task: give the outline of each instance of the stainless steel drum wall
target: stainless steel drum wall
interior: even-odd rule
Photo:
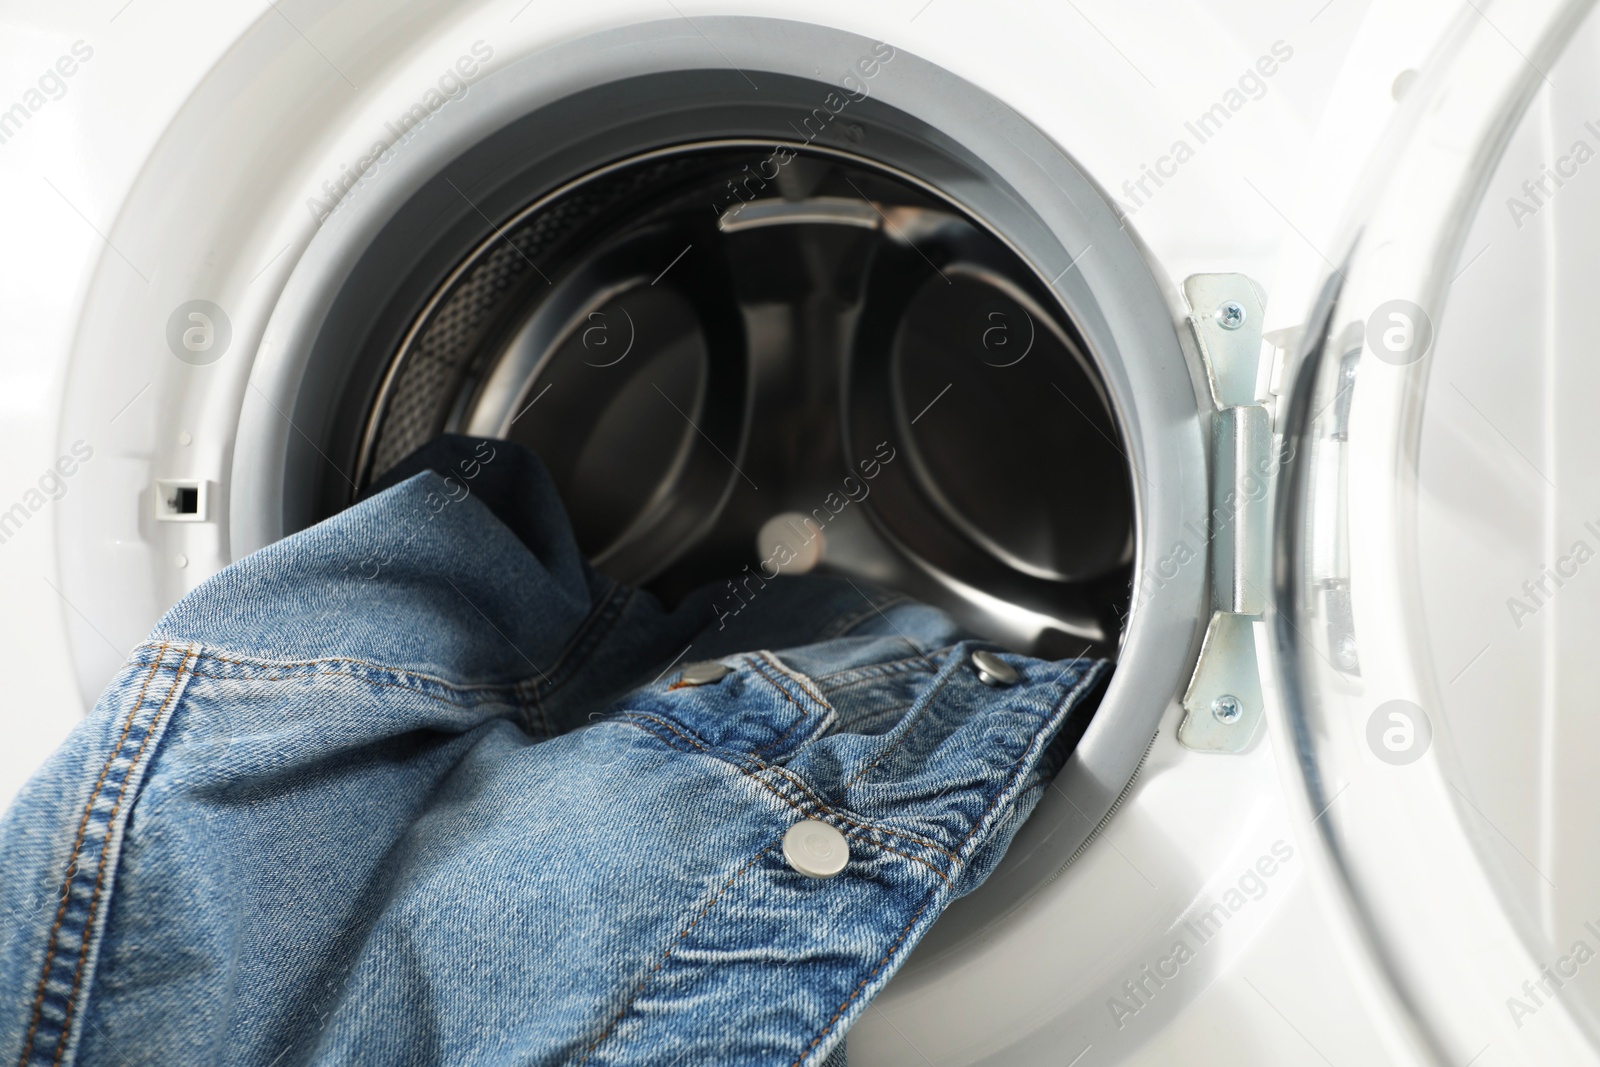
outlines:
[[[433,434],[451,430],[506,437],[533,446],[553,472],[585,550],[603,570],[673,598],[694,585],[757,568],[771,578],[783,562],[756,555],[757,531],[777,514],[797,514],[791,539],[822,540],[829,566],[912,590],[1004,641],[1065,654],[1112,643],[1132,552],[1132,502],[1124,446],[1075,329],[1021,259],[973,220],[917,184],[849,153],[700,142],[611,165],[545,195],[490,232],[425,304],[387,370],[368,417],[358,469],[369,480]],[[1023,610],[998,625],[965,589]],[[875,453],[906,457],[901,463],[871,461]]]

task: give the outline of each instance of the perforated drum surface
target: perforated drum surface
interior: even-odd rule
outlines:
[[[575,240],[627,200],[646,189],[657,189],[696,165],[689,159],[666,159],[646,166],[622,170],[530,207],[501,228],[460,266],[420,315],[395,358],[371,416],[356,483],[362,487],[442,431],[450,411],[480,353],[508,316],[514,317],[529,286],[548,286],[552,265]]]

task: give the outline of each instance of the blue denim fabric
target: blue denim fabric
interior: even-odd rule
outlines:
[[[452,439],[427,449],[388,490],[225,569],[173,608],[0,823],[0,903],[10,918],[0,956],[0,1053],[19,1064],[820,1064],[947,904],[985,879],[1062,758],[1050,742],[1105,670],[1101,662],[1052,663],[1006,654],[1023,679],[1011,689],[985,688],[968,663],[973,647],[940,612],[838,577],[777,578],[755,587],[739,616],[716,624],[709,589],[672,611],[586,566],[539,464],[507,444]],[[781,851],[783,833],[801,818],[823,819],[846,835],[851,861],[840,876],[817,880],[791,870]],[[718,658],[734,670],[714,685],[681,684],[682,663]]]

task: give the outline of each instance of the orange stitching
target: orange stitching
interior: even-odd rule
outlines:
[[[822,1041],[851,1003],[886,964],[905,939],[932,902],[931,896],[916,913],[872,971],[860,981],[855,989],[842,1003],[820,1033],[801,1053],[790,1067],[797,1067],[814,1048]]]
[[[1038,743],[1037,734],[1034,742],[1029,744],[1011,765],[1004,784],[997,791],[966,835],[956,845],[956,853],[960,852],[966,843],[972,839],[982,827],[984,821],[1020,773],[1021,765]],[[1098,674],[1099,670],[1091,670],[1069,691],[1058,701],[1053,704],[1049,713],[1043,717],[1047,722],[1062,705],[1070,702],[1090,684]],[[848,823],[848,819],[833,812],[811,792],[804,782],[787,769],[773,765],[762,769],[771,769],[785,776],[805,792],[823,810]],[[961,863],[958,855],[948,852],[936,845],[905,834],[877,826],[871,826],[873,830],[894,835],[940,852],[951,858],[953,863]],[[859,774],[845,788],[860,778]]]
[[[754,676],[765,681],[798,710],[801,717],[773,741],[759,751],[768,752],[778,747],[805,721],[809,713],[806,708],[798,703],[784,688],[781,684],[769,677],[752,661],[752,672]],[[675,690],[690,684],[680,681],[668,687],[668,691]],[[824,700],[823,707],[829,707]]]
[[[832,707],[828,701],[816,693],[804,683],[808,680],[800,672],[792,670],[778,661],[769,653],[763,650],[757,653],[765,660],[773,666],[782,676],[791,680],[808,696],[824,708]]]
[[[59,1064],[67,1046],[84,965],[92,939],[92,932],[106,868],[111,833],[129,783],[140,763],[144,751],[166,711],[179,686],[185,666],[195,653],[187,649],[174,675],[172,684],[162,704],[152,719],[123,779],[109,816],[107,839],[102,844],[96,879],[86,918],[72,987],[67,1000],[56,1054],[52,1062],[53,1067]]]
[[[782,695],[786,700],[797,708],[803,718],[809,713],[781,684],[768,676],[752,662],[754,676],[765,681]]]
[[[786,689],[780,681],[772,678],[752,659],[751,664],[754,676],[764,680],[800,711],[800,717],[793,724],[773,741],[757,751],[769,753],[775,750],[806,721],[809,713]],[[819,703],[827,711],[833,710],[830,705],[801,684],[800,688]],[[774,668],[786,677],[790,676],[782,667],[774,663]],[[766,652],[756,653],[769,662],[773,662]]]
[[[672,738],[666,736],[644,722],[635,721],[630,718],[620,717],[614,721],[620,724],[631,725],[647,733],[661,741],[674,751],[684,752],[685,750],[674,744]]]
[[[833,816],[850,825],[874,832],[878,832],[901,838],[943,854],[954,862],[958,861],[956,855],[946,850],[929,839],[884,827],[874,823],[865,823],[855,822],[846,816],[840,814],[817,796],[803,780],[785,767],[774,765],[763,765],[761,769],[774,771],[793,783],[822,811]]]
[[[856,988],[841,1004],[824,1028],[790,1066],[797,1067],[823,1039],[857,996],[887,963],[932,902],[931,897],[913,917],[873,970],[859,982]],[[977,834],[989,814],[1008,791],[1020,772],[1022,764],[1036,745],[1031,743],[1012,765],[1005,784],[996,793],[986,808],[957,846],[958,851]],[[1051,718],[1056,708],[1072,700],[1098,672],[1092,670],[1052,708]]]
[[[947,886],[951,884],[951,878],[945,872],[941,871],[928,861],[922,858],[895,848],[883,842],[867,839],[866,843],[876,848],[892,853],[904,859],[919,863],[926,867],[944,882]]]
[[[914,701],[906,704],[885,704],[860,713],[851,720],[848,725],[853,728],[851,732],[864,737],[881,737],[892,731],[886,730],[879,734],[873,734],[861,732],[871,726],[888,720],[896,722],[914,707]]]
[[[749,754],[762,770],[773,770],[795,783],[821,811],[834,817],[847,824],[866,830],[884,833],[904,839],[942,853],[951,859],[953,863],[961,863],[958,855],[962,848],[978,831],[982,827],[983,821],[993,809],[1008,788],[1010,781],[1014,780],[1022,763],[1034,746],[1031,743],[1013,763],[1007,775],[1007,784],[998,790],[988,805],[973,824],[971,830],[958,842],[954,854],[937,845],[906,834],[879,826],[857,823],[842,815],[822,801],[800,780],[785,768],[764,763],[753,753]],[[1084,688],[1086,680],[1093,676],[1092,671],[1060,700],[1053,705],[1051,713],[1063,703],[1071,700],[1073,696]],[[892,748],[880,754],[877,760],[870,764],[845,784],[846,790],[861,778],[867,771],[892,750]],[[685,740],[709,753],[711,749],[701,742],[684,737]],[[662,720],[656,719],[665,727],[681,737],[685,736]],[[752,778],[771,789],[771,786],[742,768],[738,768]],[[804,814],[804,810],[790,801],[791,805]],[[928,703],[924,706],[924,710],[933,703],[931,694]],[[939,682],[940,688],[944,686],[945,682]],[[778,796],[783,795],[773,790]],[[937,869],[930,866],[937,874]],[[643,715],[635,712],[630,714]]]
[[[672,941],[655,965],[644,977],[629,996],[617,1014],[584,1053],[577,1063],[581,1065],[589,1056],[610,1034],[625,1016],[632,1004],[654,976],[667,961],[673,950],[709,912],[740,877],[776,846],[776,841],[756,853],[745,865],[735,872],[699,913]]]
[[[773,741],[757,751],[770,754],[786,741],[799,727],[805,723],[807,716],[802,709],[801,716],[786,730]]]
[[[762,761],[753,752],[749,755],[759,770],[775,772],[796,785],[818,810],[866,833],[880,833],[896,837],[940,853],[954,862],[958,862],[957,856],[928,839],[868,822],[858,821],[844,815],[817,796],[801,778],[786,768]],[[677,729],[669,722],[660,717],[633,710],[625,715],[655,722],[703,752],[716,758],[711,747]],[[731,760],[722,760],[771,790],[803,815],[810,817],[810,812],[795,803],[773,786]],[[640,723],[632,723],[644,728]]]
[[[910,718],[897,726],[901,734],[894,741],[846,782],[841,791],[847,790],[861,780],[899,746],[911,732],[911,727],[919,721],[933,704],[936,697],[949,682],[950,674],[940,678],[936,678],[921,709]]]
[[[838,1007],[828,1022],[808,1046],[797,1057],[790,1067],[798,1067],[809,1054],[827,1035],[853,1002],[884,967],[898,950],[927,909],[933,902],[931,895],[901,931],[899,935],[871,971],[859,981],[855,988]],[[585,1052],[579,1063],[585,1062],[593,1051],[606,1038],[625,1015],[628,1009],[651,978],[664,965],[672,950],[704,916],[739,876],[759,859],[761,855],[770,850],[773,846],[769,845],[754,857],[724,885],[722,890],[674,941],[672,946],[667,949],[662,958],[634,991],[621,1011],[596,1041]],[[1003,786],[995,793],[989,804],[957,846],[958,851],[977,834],[989,814],[1009,790],[1020,772],[1021,766],[1029,754],[1037,746],[1036,743],[1028,746],[1013,763]],[[738,764],[729,764],[770,791],[776,796],[797,811],[805,815],[805,810],[792,799],[786,796],[771,783],[765,781]],[[784,768],[770,767],[762,767],[778,771],[787,781],[792,781],[815,801],[815,797],[804,784]],[[1085,677],[1075,688],[1054,705],[1049,717],[1053,717],[1054,711],[1084,688]],[[665,722],[660,723],[678,736],[704,750],[709,751],[706,745],[690,739]],[[908,859],[918,859],[878,842],[870,842],[876,846]],[[934,869],[949,886],[951,879]],[[817,800],[818,806],[824,811],[829,810]],[[850,821],[834,813],[840,820],[849,823]],[[889,750],[879,756],[880,760]],[[931,865],[919,860],[932,869]],[[929,706],[933,700],[930,694]],[[852,782],[859,780],[859,775]],[[940,682],[941,689],[945,683]]]
[[[70,897],[71,881],[75,873],[86,830],[86,826],[103,783],[125,740],[168,645],[164,641],[159,648],[156,660],[145,678],[135,702],[129,713],[118,741],[109,754],[86,803],[63,879],[62,899],[47,940],[43,968],[29,1025],[18,1064],[22,1067],[29,1057],[33,1038],[42,1014],[42,1004],[55,951],[57,938]]]
[[[948,875],[923,858],[906,853],[866,835],[879,828],[864,825],[843,817],[819,804],[822,812],[862,832],[849,834],[869,845],[922,864],[948,884],[950,880]],[[808,811],[770,783],[736,764],[729,764],[768,790],[806,818],[813,818],[815,813]],[[915,839],[906,838],[920,844]],[[883,831],[890,834],[894,831]],[[905,835],[894,834],[900,837]]]
[[[1036,732],[1034,740],[1027,746],[1012,765],[1005,784],[998,790],[988,806],[973,824],[972,828],[957,845],[958,852],[979,831],[984,821],[1021,772],[1021,765],[1036,746],[1045,747],[1039,744],[1039,737]],[[1057,709],[1075,699],[1099,673],[1099,669],[1092,669],[1086,673],[1079,683],[1051,707],[1051,711],[1045,718],[1046,722],[1055,715]]]
[[[937,846],[902,833],[876,826],[860,823],[838,814],[819,801],[807,790],[808,795],[822,812],[859,831],[851,835],[870,845],[922,864],[948,884],[951,878],[925,859],[896,849],[867,835],[875,832],[895,836],[942,853],[954,861],[955,857]],[[757,783],[804,817],[811,818],[815,813],[806,809],[771,783],[766,781],[739,764],[723,759],[721,761]],[[641,723],[628,722],[638,728],[643,729],[669,744],[668,740]],[[763,769],[777,770],[777,768],[762,765]],[[670,724],[662,723],[667,729],[671,730]],[[684,738],[692,743],[692,739]]]
[[[630,711],[623,714],[656,722],[689,744],[709,754],[712,750],[704,742],[679,730],[666,720],[658,716],[636,711]]]

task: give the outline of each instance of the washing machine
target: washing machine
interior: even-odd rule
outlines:
[[[1598,31],[1585,2],[1045,3],[603,0],[592,3],[293,0],[234,6],[116,0],[91,12],[16,6],[5,17],[0,173],[11,206],[0,296],[5,327],[0,552],[10,690],[3,786],[13,795],[166,608],[227,563],[341,510],[410,450],[444,431],[518,440],[545,459],[595,567],[672,600],[708,580],[727,581],[716,609],[728,626],[770,573],[821,568],[917,595],[1002,645],[1051,658],[1110,656],[1117,665],[1066,765],[988,883],[950,908],[847,1038],[852,1064],[1578,1064],[1600,1062],[1600,889],[1587,638],[1600,629],[1596,439],[1587,417],[1591,214],[1600,215]]]

